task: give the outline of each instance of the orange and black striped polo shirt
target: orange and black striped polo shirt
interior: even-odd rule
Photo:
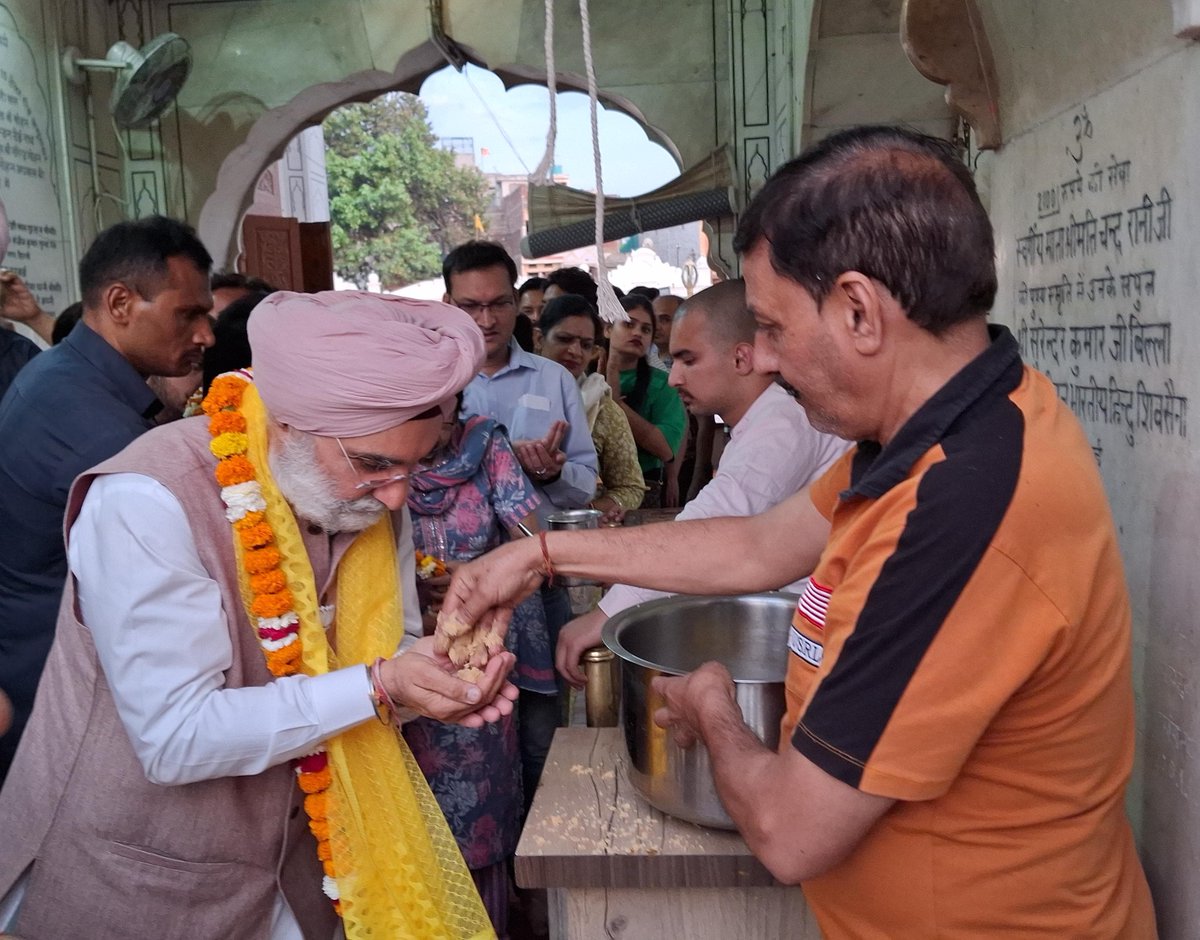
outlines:
[[[784,739],[830,775],[858,789],[898,800],[842,865],[803,886],[825,933],[832,937],[932,938],[1054,935],[1075,938],[1153,938],[1155,918],[1122,803],[1133,759],[1134,720],[1130,660],[1130,610],[1116,535],[1095,460],[1081,428],[1045,376],[1023,366],[1011,333],[993,326],[991,346],[953,378],[905,424],[887,447],[862,443],[811,488],[813,503],[831,521],[831,537],[793,619]]]

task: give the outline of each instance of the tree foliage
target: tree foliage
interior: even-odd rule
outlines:
[[[451,247],[474,236],[476,216],[482,217],[488,203],[486,179],[473,167],[456,167],[453,153],[437,148],[424,103],[416,97],[395,91],[368,103],[348,105],[331,113],[323,123],[335,269],[340,276],[365,288],[370,272],[377,273],[385,289],[440,275],[442,258]]]

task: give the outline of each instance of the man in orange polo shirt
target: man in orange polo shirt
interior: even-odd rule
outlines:
[[[815,427],[861,443],[811,487],[762,515],[586,533],[558,532],[505,547],[457,573],[446,609],[462,608],[468,618],[499,616],[548,569],[679,592],[716,594],[760,590],[812,572],[789,637],[788,711],[779,752],[767,750],[743,723],[726,670],[711,662],[684,678],[656,680],[666,705],[656,717],[684,745],[702,739],[711,754],[720,797],[753,851],[781,881],[801,883],[826,935],[839,938],[1155,937],[1154,911],[1122,803],[1134,756],[1129,605],[1114,526],[1088,440],[1046,377],[1023,365],[1012,333],[986,322],[996,291],[992,229],[967,170],[948,144],[896,128],[864,128],[836,134],[780,169],[747,208],[736,242],[758,328],[754,362],[792,387]]]

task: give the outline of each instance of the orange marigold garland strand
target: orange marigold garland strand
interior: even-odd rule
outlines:
[[[301,651],[298,616],[280,564],[281,556],[265,514],[266,503],[252,462],[247,458],[246,420],[238,411],[250,376],[246,371],[224,374],[213,381],[202,407],[209,420],[210,450],[218,459],[215,473],[226,508],[225,513],[242,548],[241,558],[252,594],[251,613],[257,618],[256,631],[269,671],[278,678],[300,672]],[[326,750],[323,746],[295,761],[294,767],[309,819],[309,827],[318,843],[318,856],[324,867],[323,890],[341,914],[340,896],[331,857],[326,792],[332,783]]]

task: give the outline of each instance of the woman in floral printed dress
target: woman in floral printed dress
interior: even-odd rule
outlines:
[[[404,725],[403,734],[427,778],[475,880],[499,937],[506,937],[508,914],[508,861],[514,853],[520,830],[522,805],[521,766],[514,715],[480,729],[470,729],[419,718]],[[506,534],[519,537],[519,524],[534,532],[537,526],[534,510],[540,499],[520,466],[500,425],[478,415],[459,421],[456,416],[445,421],[439,446],[411,477],[408,504],[412,517],[415,548],[445,561],[449,566],[475,558],[499,544]],[[518,686],[537,689],[545,681],[553,688],[553,658],[540,599],[535,595],[517,607],[507,636],[508,646],[519,657],[514,680]],[[431,592],[427,611],[434,614],[440,603],[440,591]]]

